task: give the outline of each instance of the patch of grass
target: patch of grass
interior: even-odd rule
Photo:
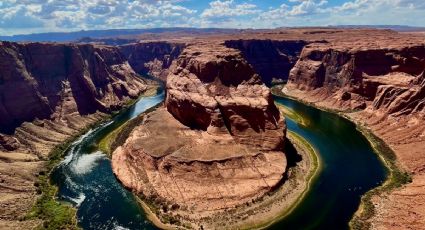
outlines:
[[[115,149],[112,149],[112,145],[117,137],[119,133],[121,133],[123,128],[126,126],[127,122],[125,123],[113,131],[111,132],[102,139],[101,140],[98,145],[98,149],[103,152],[109,156],[111,156],[112,152]]]
[[[58,202],[55,198],[58,188],[50,183],[50,174],[56,165],[61,161],[63,154],[66,150],[76,138],[72,138],[65,143],[54,148],[49,155],[49,159],[46,164],[46,171],[41,172],[36,183],[38,186],[37,192],[41,194],[26,217],[26,219],[40,219],[44,222],[36,229],[46,229],[50,230],[59,229],[78,229],[76,217],[76,210],[72,206]]]
[[[276,106],[283,115],[286,116],[297,123],[303,126],[307,126],[308,121],[300,115],[297,113],[292,109],[288,107],[278,103],[275,103]]]
[[[48,156],[48,159],[45,165],[44,170],[39,173],[38,180],[35,184],[37,187],[37,193],[40,195],[29,213],[25,217],[25,219],[40,219],[43,221],[41,225],[36,228],[37,229],[55,230],[58,229],[80,229],[77,224],[76,212],[77,210],[69,204],[59,202],[55,199],[58,189],[56,185],[51,184],[50,179],[51,172],[62,160],[66,151],[73,142],[80,136],[87,132],[91,129],[110,119],[112,116],[107,116],[102,119],[92,124],[64,142],[63,144],[55,146],[50,152]]]
[[[103,139],[101,140],[99,144],[99,148],[106,153],[111,154],[115,149],[124,144],[135,127],[139,126],[143,121],[146,114],[151,112],[155,110],[159,107],[163,105],[163,103],[159,104],[146,110],[145,112],[138,116],[133,119],[126,122],[118,128],[112,132]]]
[[[77,225],[76,214],[76,210],[72,206],[60,203],[54,199],[58,189],[54,186],[50,185],[48,175],[44,175],[39,177],[40,185],[40,190],[42,194],[33,207],[31,212],[28,214],[27,218],[38,218],[43,220],[43,223],[35,229],[46,229],[50,230],[61,229],[80,229]]]

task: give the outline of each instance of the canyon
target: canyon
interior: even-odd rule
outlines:
[[[180,215],[198,220],[220,210],[232,208],[262,197],[281,183],[287,172],[287,160],[283,151],[287,139],[284,119],[275,106],[268,85],[287,82],[278,92],[321,108],[337,112],[369,130],[385,142],[395,154],[397,167],[411,175],[412,182],[372,196],[373,215],[363,219],[360,210],[356,215],[371,229],[388,229],[406,227],[418,229],[425,225],[424,167],[425,139],[425,39],[423,35],[395,32],[390,30],[309,28],[305,29],[283,29],[189,36],[183,38],[177,34],[162,35],[161,41],[143,40],[143,36],[124,41],[118,46],[91,44],[18,43],[2,42],[0,46],[0,128],[1,200],[0,227],[17,230],[21,226],[31,227],[39,225],[41,220],[17,221],[28,212],[37,195],[36,181],[46,162],[49,153],[54,147],[117,110],[155,85],[152,81],[139,78],[137,74],[148,74],[166,83],[167,97],[163,106],[147,114],[142,125],[135,127],[127,139],[112,155],[113,171],[124,186],[143,197],[162,203]]]

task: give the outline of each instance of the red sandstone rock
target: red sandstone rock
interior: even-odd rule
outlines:
[[[0,104],[0,125],[3,129],[16,127],[25,121],[31,121],[37,118],[59,119],[63,113],[70,113],[89,114],[98,111],[106,112],[118,109],[122,106],[124,98],[136,98],[146,87],[144,81],[138,77],[121,54],[118,49],[113,47],[86,45],[29,43],[23,44],[4,42],[0,44]]]
[[[389,49],[384,48],[380,49],[368,49],[367,45],[359,48],[352,48],[348,46],[339,46],[337,42],[336,44],[316,44],[310,45],[304,49],[300,59],[291,71],[289,81],[288,87],[303,90],[313,90],[325,92],[332,101],[335,96],[340,89],[349,92],[360,95],[363,99],[357,100],[360,104],[362,100],[373,101],[374,109],[381,109],[385,106],[388,113],[407,112],[418,111],[417,105],[421,106],[423,97],[418,77],[425,69],[425,45],[408,46]],[[387,101],[386,105],[382,106],[383,101]],[[390,99],[392,106],[388,105]],[[353,109],[352,105],[349,108]]]
[[[274,104],[270,91],[261,81],[259,77],[238,51],[218,45],[210,45],[206,48],[195,45],[187,47],[175,64],[167,80],[167,88],[168,92],[166,102],[167,109],[178,120],[189,127],[206,130],[211,133],[227,131],[231,134],[241,143],[256,146],[262,149],[275,150],[282,149],[285,125],[283,120]]]
[[[10,151],[17,150],[20,146],[20,145],[19,141],[15,138],[14,137],[1,134],[0,135],[0,150],[2,146],[6,151]]]
[[[401,168],[412,174],[412,183],[372,198],[376,214],[366,221],[375,229],[396,229],[405,228],[420,229],[424,225],[425,215],[423,190],[425,138],[425,44],[418,42],[409,43],[396,39],[388,44],[381,39],[376,38],[374,45],[360,40],[356,45],[341,41],[330,44],[312,45],[304,49],[300,59],[291,72],[290,81],[285,91],[290,95],[315,104],[321,107],[340,110],[357,109],[364,110],[346,115],[369,128],[393,149],[397,157],[397,161]],[[362,101],[369,106],[356,107]],[[351,97],[346,96],[349,92]]]

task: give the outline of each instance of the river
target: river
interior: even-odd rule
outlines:
[[[316,109],[286,98],[275,98],[276,102],[286,106],[302,116],[306,123],[302,126],[287,118],[288,129],[302,136],[318,150],[322,165],[321,170],[313,182],[309,191],[301,202],[290,215],[269,228],[274,229],[347,229],[349,220],[359,205],[361,196],[369,190],[379,185],[385,180],[387,171],[364,136],[358,131],[353,123],[336,115]],[[161,91],[155,96],[142,98],[132,106],[115,117],[109,122],[89,131],[72,144],[65,154],[65,158],[52,174],[52,182],[58,186],[58,200],[70,202],[78,209],[77,214],[79,225],[84,229],[156,229],[145,217],[143,210],[138,204],[133,194],[122,187],[113,174],[110,159],[104,154],[97,150],[97,145],[102,138],[125,122],[163,101],[165,92]]]

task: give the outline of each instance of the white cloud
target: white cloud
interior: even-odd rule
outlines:
[[[329,6],[328,2],[323,0],[288,0],[292,5],[283,4],[278,8],[262,12],[259,16],[259,23],[266,21],[269,23],[262,25],[283,26],[301,26],[305,25],[312,26],[340,25],[345,24],[367,24],[371,25],[375,24],[398,25],[406,24],[411,25],[424,26],[425,20],[425,0],[351,0],[337,6]]]
[[[342,24],[404,24],[425,26],[425,0],[347,0],[339,5],[331,5],[325,0],[273,0],[274,7],[266,8],[261,8],[259,2],[264,0],[211,0],[206,8],[195,10],[185,6],[184,2],[201,0],[0,0],[0,34],[77,30],[85,29],[128,28],[166,27],[175,26],[210,27],[267,28],[283,26],[318,26]]]
[[[209,3],[209,7],[205,9],[200,13],[199,18],[193,18],[192,20],[195,26],[204,27],[211,27],[234,28],[240,28],[253,27],[251,18],[256,18],[261,11],[255,4],[245,2],[237,3],[233,0],[214,0]]]
[[[3,0],[0,5],[0,26],[5,31],[55,31],[85,29],[120,28],[124,27],[128,28],[161,27],[166,20],[169,26],[184,24],[197,11],[179,5],[180,0],[78,0]]]
[[[201,14],[200,16],[203,18],[208,18],[227,17],[238,16],[251,15],[256,14],[260,12],[255,4],[245,3],[237,4],[232,0],[226,0],[224,1],[218,0],[209,3],[209,8],[205,9]]]

